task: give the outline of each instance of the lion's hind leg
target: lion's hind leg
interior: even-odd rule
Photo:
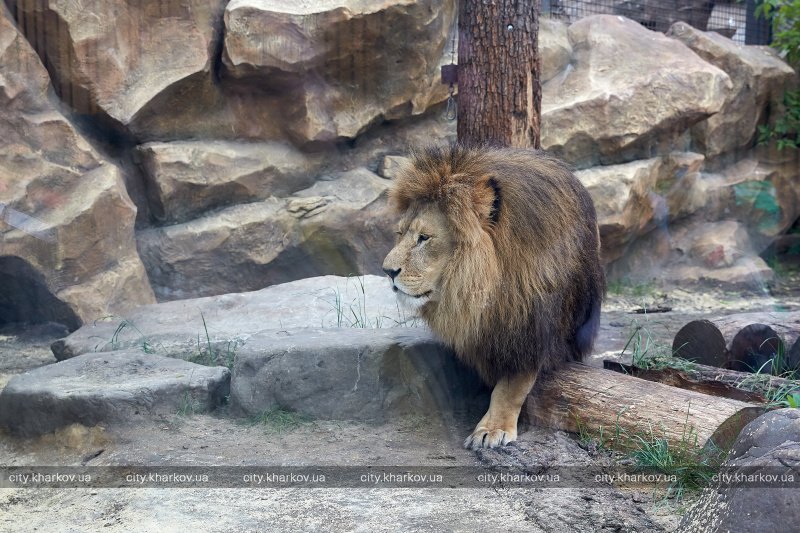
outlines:
[[[500,379],[492,391],[489,409],[477,425],[472,434],[467,437],[463,446],[468,449],[490,448],[505,445],[516,440],[517,436],[517,423],[522,406],[536,379],[538,373],[534,372],[529,374],[522,374]]]

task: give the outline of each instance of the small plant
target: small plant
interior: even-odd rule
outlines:
[[[120,338],[123,332],[127,329],[135,331],[139,336],[137,344],[145,354],[152,354],[156,353],[157,349],[161,347],[162,351],[166,351],[162,345],[152,343],[150,339],[142,333],[136,325],[131,320],[111,315],[96,320],[94,324],[102,320],[115,319],[119,319],[120,322],[112,335],[111,339],[103,344],[99,344],[95,346],[95,351],[104,351],[110,346],[111,350],[117,350],[124,347],[123,343]],[[96,335],[91,338],[99,338]]]
[[[397,318],[382,316],[370,317],[367,310],[367,298],[363,276],[348,277],[346,288],[349,287],[350,280],[354,278],[357,280],[357,293],[354,299],[346,301],[347,289],[344,294],[337,288],[333,289],[333,300],[329,302],[336,315],[336,327],[343,328],[376,328],[402,326],[415,326],[417,317],[407,317],[397,303]]]
[[[613,428],[604,428],[590,429],[579,417],[575,416],[579,444],[589,451],[616,452],[611,456],[622,464],[632,463],[634,468],[644,471],[661,473],[668,484],[666,488],[666,497],[680,499],[688,492],[692,492],[708,486],[725,457],[726,453],[709,442],[704,449],[699,446],[697,433],[694,427],[688,423],[688,408],[681,437],[677,443],[664,436],[657,436],[651,425],[645,430],[634,432],[626,431],[620,423],[620,418],[626,410],[619,411]]]
[[[197,352],[188,358],[189,361],[206,366],[225,366],[232,370],[234,364],[236,351],[244,342],[240,339],[236,338],[228,340],[224,351],[215,349],[210,338],[208,327],[203,314],[201,313],[201,318],[204,329],[204,335],[205,339],[201,340],[199,332],[197,336],[196,346]]]
[[[794,381],[777,387],[770,387],[765,394],[768,403],[768,407],[773,408],[781,408],[785,407],[796,408],[800,407],[800,383]]]
[[[611,451],[624,448],[627,440],[627,434],[624,428],[620,425],[619,420],[626,410],[624,409],[617,413],[615,423],[613,428],[606,428],[601,425],[595,429],[590,428],[576,413],[572,413],[576,423],[578,438],[580,444],[584,449],[598,451]]]
[[[251,418],[249,422],[253,425],[263,426],[268,431],[280,434],[300,427],[311,423],[312,419],[306,415],[286,410],[277,406],[267,410],[262,413]]]
[[[725,454],[715,447],[705,450],[699,446],[695,429],[688,426],[688,416],[681,439],[677,444],[670,445],[670,441],[665,437],[656,436],[651,426],[646,433],[632,436],[633,451],[629,452],[636,468],[647,471],[654,471],[665,475],[670,481],[666,491],[666,496],[681,499],[686,493],[701,490],[711,483],[713,475],[717,472]]]
[[[660,370],[666,368],[672,368],[683,371],[691,371],[696,365],[692,362],[675,356],[671,348],[654,340],[652,332],[648,329],[634,320],[633,330],[620,355],[625,355],[627,350],[631,354],[633,366],[644,369]]]
[[[179,408],[177,412],[177,416],[184,417],[193,416],[197,413],[201,411],[199,403],[193,399],[188,389],[183,394]]]

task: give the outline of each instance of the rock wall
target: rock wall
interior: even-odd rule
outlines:
[[[452,59],[455,0],[333,0],[291,3],[264,0],[131,2],[122,0],[72,2],[7,0],[0,21],[0,277],[8,281],[13,261],[24,261],[26,291],[0,291],[0,322],[20,318],[20,311],[8,311],[24,293],[72,326],[143,303],[258,289],[273,284],[321,274],[376,273],[393,237],[383,194],[409,146],[455,139],[455,124],[441,117],[447,88],[439,83],[438,67]],[[800,217],[800,165],[793,155],[753,146],[756,126],[777,116],[783,90],[797,86],[797,75],[767,47],[742,47],[715,33],[705,33],[679,21],[664,35],[619,16],[594,16],[567,27],[550,19],[541,22],[540,47],[543,65],[542,146],[573,164],[598,205],[605,260],[612,275],[759,284],[770,278],[770,270],[758,255]]]

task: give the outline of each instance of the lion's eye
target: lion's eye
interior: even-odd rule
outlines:
[[[417,244],[421,244],[426,241],[430,239],[430,235],[420,234],[417,241]]]

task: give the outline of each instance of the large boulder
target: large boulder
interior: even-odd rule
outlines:
[[[704,160],[703,155],[691,153],[674,153],[667,156],[635,161],[623,164],[595,167],[579,171],[575,174],[592,196],[597,213],[604,262],[611,263],[625,254],[630,243],[647,234],[655,228],[680,219],[695,212],[701,204],[692,192]]]
[[[668,34],[684,43],[703,59],[727,73],[734,85],[727,95],[721,111],[693,127],[692,136],[698,147],[709,159],[721,154],[749,147],[754,139],[757,125],[763,122],[768,106],[776,107],[783,97],[783,92],[797,85],[797,75],[792,68],[781,59],[773,49],[760,46],[742,46],[715,32],[703,32],[684,22],[678,22],[671,27]]]
[[[393,416],[423,413],[434,416],[451,416],[455,413],[479,418],[488,404],[489,392],[476,373],[458,362],[453,353],[435,340],[429,330],[417,328],[369,329],[339,329],[321,330],[290,330],[263,333],[253,337],[237,352],[231,385],[231,403],[236,410],[247,415],[257,415],[277,407],[314,418],[382,422]]]
[[[703,60],[683,44],[622,17],[600,15],[585,18],[569,26],[569,38],[573,48],[573,62],[561,73],[542,86],[542,147],[581,168],[601,164],[613,164],[670,152],[680,145],[682,134],[691,126],[720,111],[731,88],[731,81],[727,74]]]
[[[248,143],[225,141],[177,141],[168,143],[152,142],[138,147],[139,158],[145,173],[151,210],[155,217],[163,221],[178,222],[189,220],[212,208],[265,199],[271,196],[285,196],[313,184],[315,161],[288,145],[275,143]]]
[[[455,5],[454,0],[432,1],[379,0],[368,2],[353,0],[289,3],[272,0],[232,0],[225,8],[224,76],[249,82],[261,89],[284,98],[286,128],[295,142],[302,144],[356,137],[370,125],[384,118],[395,119],[422,113],[432,104],[444,100],[448,90],[440,83],[439,66],[450,54]]]
[[[140,135],[148,136],[143,122],[164,122],[162,115],[171,116],[188,109],[201,100],[208,110],[217,97],[211,83],[215,51],[219,48],[222,34],[219,22],[226,1],[191,0],[187,2],[139,3],[122,0],[75,2],[48,0],[41,2],[9,1],[39,54],[45,60],[59,96],[80,114],[93,115],[108,125],[125,126]],[[185,131],[197,126],[177,126]]]
[[[266,331],[275,331],[291,328],[360,328],[387,328],[414,325],[417,319],[399,306],[387,278],[376,276],[349,278],[333,276],[321,276],[273,286],[257,291],[167,302],[139,307],[121,316],[107,317],[84,326],[51,346],[56,358],[62,360],[86,353],[133,349],[186,359],[194,358],[204,349],[207,353],[222,351],[228,353],[249,342],[250,337]]]
[[[129,423],[148,418],[208,411],[221,404],[229,392],[230,371],[223,367],[209,367],[156,355],[121,351],[110,353],[87,354],[65,361],[41,367],[13,377],[0,393],[0,426],[13,434],[29,437],[44,434],[72,424],[79,424],[90,427],[102,423]]]
[[[800,409],[782,409],[765,414],[751,422],[744,428],[735,442],[728,458],[723,464],[716,485],[705,489],[699,499],[686,513],[680,523],[678,531],[682,533],[711,533],[727,531],[742,533],[760,533],[766,531],[778,533],[794,533],[800,523],[800,492],[797,488],[798,474],[800,467]]]
[[[287,198],[270,198],[264,201],[231,207],[185,223],[140,231],[137,235],[140,252],[159,300],[168,300],[260,289],[266,286],[324,274],[346,275],[380,271],[380,266],[391,245],[393,235],[386,212],[385,192],[388,182],[366,169],[358,169],[338,175],[335,179],[321,181]]]
[[[106,314],[155,300],[136,249],[134,234],[136,208],[129,197],[118,168],[103,160],[57,109],[49,97],[52,90],[47,74],[35,53],[15,27],[4,7],[0,11],[0,136],[4,139],[0,151],[0,322],[54,320],[73,328]],[[20,312],[21,306],[29,306],[33,314]]]

